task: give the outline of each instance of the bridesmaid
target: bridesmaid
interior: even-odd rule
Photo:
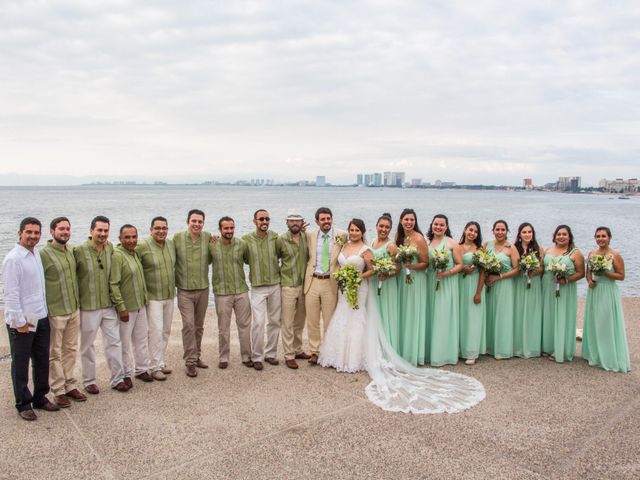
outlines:
[[[507,242],[508,224],[503,220],[498,220],[493,225],[494,240],[487,242],[486,246],[487,250],[494,252],[501,263],[501,273],[486,275],[485,285],[492,290],[486,292],[487,300],[487,352],[499,360],[513,357],[514,293],[513,277],[518,275],[517,258],[517,249]]]
[[[398,275],[400,328],[399,333],[399,354],[406,360],[414,365],[423,365],[428,357],[429,352],[425,351],[428,325],[426,295],[426,277],[425,270],[428,266],[428,254],[426,242],[418,224],[414,209],[404,209],[401,214],[395,241],[396,246],[405,245],[412,245],[417,247],[419,256],[410,263],[406,263],[403,267],[411,270],[413,283],[409,284],[405,283],[405,275]]]
[[[392,347],[397,351],[399,343],[398,304],[398,284],[395,278],[379,276],[372,277],[372,287],[369,294],[375,296],[380,314],[384,332]],[[376,226],[377,238],[373,241],[371,245],[373,253],[375,259],[384,258],[395,258],[397,251],[397,247],[389,237],[392,226],[392,220],[390,214],[384,212],[377,221]],[[379,282],[383,285],[378,296],[377,294]],[[398,265],[396,272],[400,269]]]
[[[462,249],[463,273],[459,278],[460,352],[460,356],[465,359],[465,364],[474,365],[480,354],[486,354],[486,341],[485,337],[486,321],[486,316],[484,282],[484,272],[476,269],[472,263],[474,251],[482,247],[482,239],[480,225],[474,221],[470,221],[466,225],[459,243]]]
[[[428,293],[432,301],[428,316],[431,320],[431,334],[427,341],[430,345],[430,363],[433,367],[457,363],[459,354],[459,281],[456,275],[463,269],[462,256],[462,248],[456,241],[452,239],[447,217],[442,214],[438,214],[433,217],[427,236],[429,243],[429,260],[434,271],[435,283],[428,285],[432,290]],[[435,265],[432,261],[435,252],[446,252],[448,261],[445,270],[435,271]]]
[[[577,287],[576,282],[584,277],[584,258],[580,251],[575,247],[573,233],[568,225],[559,225],[555,230],[553,236],[553,245],[546,250],[544,259],[545,271],[543,278],[543,317],[542,352],[550,355],[549,360],[554,360],[559,363],[572,360],[575,354],[576,346]],[[560,259],[567,267],[567,277],[556,282],[556,278],[547,269],[553,259]],[[556,283],[560,284],[560,296],[556,297]]]
[[[525,222],[519,226],[515,244],[518,262],[522,256],[533,254],[540,260],[540,267],[528,274],[521,272],[514,280],[515,295],[514,300],[515,304],[514,315],[514,356],[525,358],[539,357],[541,353],[542,331],[542,285],[540,276],[543,271],[543,265],[544,251],[537,241],[534,227],[529,223]],[[528,289],[529,280],[530,284]]]
[[[625,266],[621,255],[610,247],[611,233],[609,227],[598,227],[595,233],[595,238],[598,248],[588,254],[611,256],[613,263],[612,269],[596,277],[589,270],[586,275],[589,288],[587,295],[583,328],[582,355],[588,361],[591,366],[598,366],[606,370],[617,372],[629,372],[631,368],[620,293],[616,281],[622,281],[625,277]]]

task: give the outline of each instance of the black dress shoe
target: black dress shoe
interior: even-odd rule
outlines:
[[[247,367],[249,368],[253,368],[254,365],[252,361],[250,360],[246,361],[243,361],[242,364]]]
[[[47,399],[46,399],[45,403],[44,403],[40,405],[33,405],[35,409],[38,409],[50,412],[60,411],[60,407],[57,405],[51,402]]]
[[[136,378],[144,382],[153,382],[154,379],[153,378],[148,372],[144,372],[141,374],[135,375]]]
[[[18,412],[18,415],[23,419],[27,421],[33,421],[37,420],[37,416],[33,410],[29,409],[30,410],[26,410]]]

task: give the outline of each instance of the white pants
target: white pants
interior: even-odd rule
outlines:
[[[270,358],[276,358],[280,329],[281,305],[281,299],[280,284],[268,286],[252,287],[251,292],[251,307],[253,318],[251,330],[252,348],[252,361],[257,362],[262,362],[265,357]],[[267,343],[265,348],[264,338],[265,336],[265,324],[266,328]]]
[[[131,377],[135,367],[135,376],[149,371],[148,331],[149,333],[146,312],[144,307],[134,311],[129,311],[129,320],[126,322],[120,321],[120,334],[122,345],[122,350],[124,373],[124,377]]]
[[[96,383],[96,356],[94,343],[97,335],[98,329],[102,330],[103,345],[107,362],[111,372],[111,387],[121,382],[124,376],[122,360],[122,350],[119,329],[119,320],[114,307],[109,307],[91,311],[80,311],[81,333],[80,348],[83,382],[84,387]]]
[[[174,308],[174,299],[167,299],[165,300],[150,300],[146,308],[149,332],[148,337],[150,368],[152,372],[161,370],[166,366],[165,361],[165,355],[171,330]]]

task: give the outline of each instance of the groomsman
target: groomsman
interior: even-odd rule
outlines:
[[[197,368],[209,368],[201,359],[201,347],[204,330],[204,322],[208,304],[209,286],[208,270],[210,262],[209,246],[211,234],[203,230],[205,218],[204,211],[193,209],[188,212],[187,223],[187,231],[176,233],[173,238],[176,251],[176,264],[175,271],[176,285],[178,289],[178,305],[182,318],[183,325],[182,330],[183,350],[187,377],[197,377]]]
[[[70,220],[66,217],[57,217],[50,222],[50,233],[52,238],[40,252],[43,265],[50,325],[50,337],[49,364],[51,387],[54,396],[54,401],[59,407],[66,408],[71,406],[71,401],[86,401],[87,397],[78,390],[74,372],[76,361],[80,328],[79,295],[76,274],[76,263],[72,250],[68,244],[71,234]]]
[[[17,412],[22,419],[32,421],[38,419],[32,408],[42,409],[46,411],[56,411],[61,408],[47,400],[46,395],[49,391],[48,377],[49,373],[49,346],[50,330],[46,303],[44,273],[40,255],[36,247],[41,237],[41,221],[32,217],[27,217],[20,223],[18,244],[8,253],[3,262],[4,302],[5,307],[4,316],[7,326],[11,355],[11,375]],[[34,394],[29,390],[29,360],[32,359]],[[14,445],[10,454],[17,456],[25,454]]]
[[[112,263],[113,246],[108,242],[110,222],[106,216],[96,216],[91,223],[89,240],[74,247],[73,251],[76,262],[76,269],[80,300],[80,319],[81,327],[80,354],[85,391],[91,394],[99,394],[99,389],[96,383],[95,340],[99,328],[102,332],[106,359],[111,372],[110,382],[113,389],[125,393],[129,388],[123,380],[124,375],[118,317],[112,303],[110,296],[109,281]]]
[[[282,308],[281,325],[282,341],[286,366],[292,369],[298,369],[297,359],[309,359],[311,356],[302,351],[302,335],[305,323],[305,305],[303,288],[304,282],[304,276],[309,254],[306,235],[301,232],[304,220],[298,209],[290,209],[286,218],[288,231],[279,236],[277,243],[277,248],[281,261],[280,271]]]
[[[277,348],[279,337],[281,308],[280,285],[280,270],[276,243],[279,235],[269,229],[270,219],[268,212],[263,209],[258,209],[254,214],[253,222],[255,226],[255,232],[247,234],[242,238],[247,247],[245,261],[250,266],[251,296],[251,304],[253,319],[251,330],[252,348],[252,359],[255,370],[263,370],[263,360],[272,365],[278,365],[277,354]],[[265,325],[267,340],[265,347]]]
[[[326,207],[321,207],[316,211],[315,219],[319,229],[313,232],[306,232],[309,247],[309,260],[307,266],[304,285],[305,303],[307,315],[307,330],[311,352],[311,356],[308,361],[312,364],[317,363],[322,337],[320,325],[321,315],[323,322],[323,331],[326,332],[337,303],[337,282],[331,275],[339,269],[338,258],[340,247],[337,239],[346,240],[346,232],[332,228],[332,211]]]
[[[251,308],[244,270],[244,258],[246,254],[246,244],[240,239],[234,237],[235,224],[233,219],[229,217],[222,217],[219,221],[219,229],[221,237],[218,241],[209,245],[209,249],[212,259],[212,284],[218,321],[219,333],[219,368],[224,369],[228,367],[230,338],[230,327],[232,312],[235,313],[242,363],[249,368],[254,366],[251,360]]]
[[[120,322],[119,331],[122,344],[124,375],[124,380],[129,388],[133,387],[131,377],[134,370],[136,378],[145,382],[152,382],[154,378],[149,374],[148,327],[146,313],[147,295],[142,265],[135,252],[138,236],[137,230],[133,225],[125,224],[120,229],[119,239],[121,243],[114,249],[110,282],[110,290],[111,298],[118,313]]]
[[[165,217],[158,216],[152,219],[150,231],[151,236],[137,245],[136,251],[142,264],[149,301],[146,310],[149,329],[149,341],[150,370],[154,380],[164,381],[172,370],[166,366],[165,357],[173,319],[175,290],[175,269],[176,255],[173,241],[167,238],[168,232],[168,223]]]

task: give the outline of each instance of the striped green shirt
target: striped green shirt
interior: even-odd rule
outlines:
[[[278,238],[277,243],[277,250],[278,254],[281,259],[280,271],[281,285],[285,287],[296,287],[301,286],[304,282],[304,277],[308,260],[309,253],[306,236],[304,233],[299,236],[299,243],[293,242],[292,233],[289,230]]]
[[[278,234],[272,231],[268,231],[264,239],[261,238],[254,232],[245,235],[241,238],[247,245],[247,249],[245,257],[245,263],[248,263],[250,268],[250,279],[252,287],[276,285],[280,283],[280,270],[276,245]]]
[[[127,311],[135,311],[145,306],[147,302],[147,295],[142,264],[135,253],[131,253],[119,244],[114,251],[112,259],[112,267],[110,277],[110,290],[112,302],[118,312]]]
[[[225,245],[222,237],[216,244],[210,244],[209,249],[212,259],[212,281],[213,291],[215,295],[219,295],[240,294],[248,291],[248,287],[245,280],[244,263],[247,248],[246,243],[239,239],[233,238],[229,245]]]
[[[163,247],[151,237],[150,237],[138,244],[136,248],[136,252],[143,267],[145,281],[147,289],[149,300],[163,300],[175,298],[175,270],[176,256],[174,244],[172,240],[166,239]]]
[[[58,245],[54,245],[50,239],[46,246],[39,250],[41,257],[44,270],[46,298],[48,310],[51,316],[56,316],[69,315],[76,311],[79,307],[79,296],[78,285],[76,277],[76,264],[71,245],[67,245],[65,249]]]
[[[175,282],[177,287],[184,290],[197,290],[209,287],[209,283],[208,274],[210,261],[209,246],[211,234],[203,231],[198,239],[192,241],[187,231],[175,233],[173,238],[176,254],[175,277]]]
[[[92,240],[90,239],[85,242],[74,247],[73,252],[76,262],[76,270],[78,286],[80,297],[80,310],[91,311],[111,307],[112,303],[110,298],[109,283],[109,279],[112,261],[113,247],[111,244],[106,244],[99,255]]]

